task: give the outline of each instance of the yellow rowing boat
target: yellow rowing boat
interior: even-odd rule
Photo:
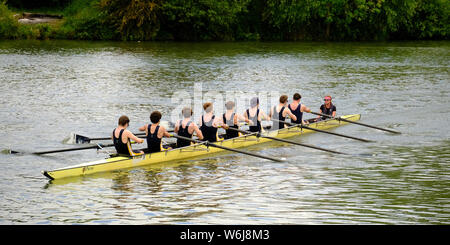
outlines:
[[[200,143],[180,148],[171,149],[156,153],[150,153],[132,157],[130,156],[117,156],[95,161],[80,164],[48,171],[41,171],[45,176],[52,180],[78,176],[82,176],[95,173],[110,171],[129,168],[149,165],[164,162],[175,161],[183,159],[192,158],[225,151],[224,149],[208,146],[204,143]],[[272,141],[274,140],[262,137],[258,137],[256,133],[239,136],[241,137],[215,142],[216,145],[231,148],[241,148]],[[307,133],[316,132],[312,130],[301,128],[297,126],[292,126],[286,128],[270,131],[266,131],[261,135],[279,138],[287,138],[296,136],[300,136]],[[336,119],[331,119],[308,124],[309,127],[323,130],[343,125],[349,123]],[[360,114],[342,116],[341,118],[351,121],[356,121],[360,120]]]

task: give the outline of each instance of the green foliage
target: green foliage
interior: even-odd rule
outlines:
[[[98,0],[74,0],[64,11],[65,21],[56,34],[55,34],[57,38],[77,39],[88,40],[108,40],[113,39],[118,35],[114,29],[104,20],[108,17],[104,12],[101,11]]]
[[[267,28],[263,35],[265,39],[286,40],[308,39],[321,40],[371,40],[404,39],[413,38],[418,39],[435,37],[448,38],[449,23],[448,18],[450,5],[449,0],[323,0],[319,1],[311,0],[267,0],[267,4],[263,11],[263,20]]]
[[[15,18],[13,13],[7,7],[4,2],[0,2],[0,39],[47,39],[51,36],[52,28],[48,24],[28,25],[22,25],[18,23],[17,18]]]
[[[369,40],[430,39],[448,39],[450,26],[448,17],[450,13],[450,0],[44,0],[40,1],[22,0],[8,0],[16,6],[28,7],[35,6],[35,2],[41,2],[40,7],[50,3],[57,7],[63,6],[64,23],[58,26],[48,25],[20,25],[4,3],[0,3],[0,38],[57,38],[103,40],[188,40],[196,41],[207,40]]]
[[[5,39],[13,39],[18,38],[18,33],[19,25],[17,21],[13,16],[13,14],[7,7],[5,3],[0,1],[0,38]]]
[[[159,15],[161,4],[161,0],[101,0],[99,5],[102,11],[107,12],[107,22],[111,24],[118,33],[122,40],[152,40],[156,35],[160,27]]]
[[[237,22],[239,15],[246,12],[249,0],[201,0],[197,1],[193,0],[165,0],[162,6],[162,22],[164,27],[163,32],[170,33],[173,39],[178,40],[235,40],[235,29],[240,23]]]
[[[409,39],[446,39],[450,33],[450,23],[449,19],[450,11],[450,4],[448,0],[424,0],[418,2],[414,16],[412,16],[412,20],[409,25],[408,32],[404,35],[408,35]]]
[[[61,8],[66,6],[72,1],[70,0],[8,0],[7,2],[8,6],[18,8],[24,9],[25,8],[29,9],[44,8],[50,7],[54,8],[56,7]]]

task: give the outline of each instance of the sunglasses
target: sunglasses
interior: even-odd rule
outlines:
[[[324,99],[324,101],[331,101],[331,99]]]

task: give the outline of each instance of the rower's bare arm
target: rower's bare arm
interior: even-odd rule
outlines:
[[[311,111],[312,110],[304,105],[301,106],[301,110],[302,112],[306,112],[310,113]]]
[[[179,121],[177,121],[174,127],[174,133],[178,134],[179,128]]]
[[[128,130],[127,130],[124,132],[127,137],[133,140],[138,143],[143,143],[144,141],[144,139],[141,139],[137,137],[131,132]]]
[[[332,117],[335,117],[336,115],[336,111],[333,111],[332,113]]]
[[[249,120],[246,116],[246,114],[242,115],[237,113],[235,115],[235,121],[236,119],[235,124],[236,124],[240,121],[245,121],[243,122],[249,123]]]
[[[297,120],[297,118],[292,112],[289,108],[285,108],[287,109],[285,110],[289,116],[289,117],[295,121]]]
[[[221,126],[226,125],[226,121],[224,121],[222,116],[216,118]]]
[[[161,130],[163,133],[162,132],[162,137],[171,137],[171,136],[165,128],[166,127],[161,126]]]
[[[212,126],[217,128],[218,127],[219,127],[224,124],[223,121],[222,117],[215,117],[213,121]]]
[[[243,117],[244,117],[244,121],[250,125],[253,125],[253,122],[249,120],[248,116],[246,112],[244,112]]]
[[[147,123],[146,125],[142,126],[137,130],[141,131],[146,131],[147,126],[148,127]]]
[[[199,140],[203,140],[203,138],[204,138],[202,133],[198,126],[195,124],[190,125],[193,127],[193,132],[195,131],[196,134]]]

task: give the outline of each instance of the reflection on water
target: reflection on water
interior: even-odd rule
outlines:
[[[123,114],[129,115],[133,132],[148,121],[149,112],[160,109],[166,117],[176,106],[170,101],[175,89],[193,90],[194,84],[201,81],[204,92],[250,91],[276,91],[289,94],[300,92],[304,103],[314,110],[318,109],[324,95],[331,94],[340,114],[362,113],[362,122],[401,131],[403,135],[395,135],[356,125],[348,125],[332,131],[377,141],[373,143],[362,143],[344,138],[316,133],[292,140],[352,154],[351,156],[340,156],[307,148],[274,142],[255,146],[247,149],[261,154],[288,158],[287,162],[277,163],[242,155],[224,153],[202,158],[48,182],[39,172],[106,157],[108,153],[92,151],[69,152],[45,156],[0,154],[3,169],[0,181],[0,224],[306,224],[449,224],[450,133],[446,124],[450,114],[450,108],[442,106],[449,103],[449,42],[344,43],[175,43],[87,42],[59,41],[1,41],[0,46],[0,115],[3,120],[0,126],[0,149],[16,149],[28,152],[68,147],[60,143],[72,132],[93,137],[106,137],[115,126],[117,117]]]

